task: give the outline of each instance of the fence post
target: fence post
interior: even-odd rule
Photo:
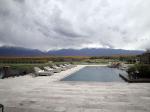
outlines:
[[[10,73],[10,66],[4,66],[3,69],[4,73],[4,77],[9,77]]]
[[[1,103],[0,106],[1,112],[4,112],[4,107]]]

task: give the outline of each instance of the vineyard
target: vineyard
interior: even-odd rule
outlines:
[[[31,64],[40,63],[46,63],[50,61],[57,62],[65,62],[80,61],[85,59],[89,59],[89,57],[85,57],[77,56],[74,57],[70,56],[61,57],[57,56],[50,56],[48,57],[0,57],[0,63],[6,63],[10,64],[15,63],[13,64],[22,63],[27,63]]]
[[[56,62],[80,62],[84,61],[91,62],[98,62],[100,59],[100,61],[109,60],[107,61],[112,60],[126,61],[128,62],[133,61],[138,57],[134,56],[122,55],[119,55],[115,56],[99,56],[95,57],[83,56],[53,56],[37,57],[0,57],[0,63],[3,64],[37,64],[48,63],[49,61]]]

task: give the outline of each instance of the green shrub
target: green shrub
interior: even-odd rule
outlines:
[[[144,64],[140,64],[136,66],[138,67],[137,68],[140,74],[140,77],[144,78],[148,77],[146,78],[150,78],[150,65]]]
[[[146,64],[135,64],[135,65],[130,67],[128,70],[129,75],[135,75],[136,73],[137,77],[142,78],[150,78],[150,65]],[[138,71],[138,75],[137,73]]]

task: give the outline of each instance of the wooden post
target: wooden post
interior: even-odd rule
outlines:
[[[1,103],[0,106],[1,112],[4,112],[4,107]]]
[[[9,77],[10,75],[10,67],[8,66],[4,66],[3,68],[4,74],[5,76],[3,77]]]

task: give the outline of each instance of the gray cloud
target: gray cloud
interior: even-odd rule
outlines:
[[[115,0],[67,0],[37,0],[39,1],[31,0],[0,0],[0,46],[5,45],[19,46],[23,47],[32,48],[36,48],[42,50],[54,49],[69,48],[99,47],[111,48],[134,49],[143,49],[150,48],[150,16],[149,12],[150,8],[150,0]]]

